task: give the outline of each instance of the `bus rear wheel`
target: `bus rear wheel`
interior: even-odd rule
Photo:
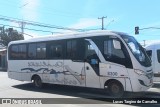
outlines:
[[[110,83],[109,81],[108,88],[108,89],[110,96],[120,98],[118,97],[122,97],[124,93],[124,89],[122,85],[123,84],[121,84],[117,81],[111,81]]]
[[[33,79],[33,84],[34,82],[35,87],[42,88],[43,83],[42,82],[41,78],[39,76],[35,76]]]

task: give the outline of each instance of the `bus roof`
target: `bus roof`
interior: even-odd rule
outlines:
[[[12,44],[22,43],[35,42],[44,41],[59,40],[66,39],[75,38],[86,37],[95,36],[110,35],[116,35],[114,36],[123,35],[127,35],[126,33],[113,31],[105,30],[98,30],[94,31],[90,31],[77,33],[69,34],[60,34],[48,36],[36,38],[29,39],[27,40],[23,40],[13,41],[9,43],[9,45]]]

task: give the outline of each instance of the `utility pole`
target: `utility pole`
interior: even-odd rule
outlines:
[[[97,18],[102,20],[102,30],[104,30],[104,18],[107,18],[107,16],[104,17],[104,16],[100,18]]]
[[[20,28],[21,26],[21,32],[23,36],[24,32],[25,22],[21,21],[23,22],[19,22]]]
[[[26,23],[24,22],[23,21],[23,15],[22,18],[22,22],[18,22],[20,27],[21,27],[21,32],[23,36],[24,33],[24,28]],[[19,7],[21,9],[25,7],[25,6],[29,4],[28,2]]]
[[[145,41],[147,40],[143,40],[144,42],[144,48],[146,45]]]

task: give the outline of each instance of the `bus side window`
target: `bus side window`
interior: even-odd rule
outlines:
[[[26,48],[26,44],[18,44],[20,45],[15,45],[11,46],[10,51],[10,57],[9,58],[13,60],[22,60],[27,58],[26,51],[27,51]]]
[[[75,39],[67,40],[66,45],[67,43],[66,50],[66,58],[69,59],[70,59],[75,62],[83,62],[84,60],[84,39],[79,38]]]
[[[67,41],[67,58],[70,59],[76,59],[77,49],[77,41],[75,40],[71,40]]]
[[[122,50],[123,49],[115,49],[113,45],[113,39],[107,39],[109,40],[104,41],[104,54],[106,58],[107,59],[113,61],[111,60],[115,61],[118,59],[116,58],[121,59],[125,58],[125,56]]]
[[[49,54],[50,52],[49,56],[50,58],[57,59],[62,59],[63,58],[62,45],[55,44],[51,44],[53,45],[50,45],[49,50],[50,51]]]
[[[157,50],[157,57],[159,64],[160,62],[160,50]]]
[[[86,43],[85,48],[85,60],[86,58],[87,62],[90,62],[92,64],[98,64],[98,59],[99,59],[94,49],[91,44],[87,41],[86,41],[85,45]]]
[[[19,55],[20,59],[26,59],[27,57],[27,49],[26,44],[22,44],[24,45],[19,45]]]
[[[10,52],[11,50],[10,55],[10,59],[18,59],[19,54],[18,53],[18,45],[15,45],[11,46]]]
[[[29,44],[28,51],[28,58],[31,59],[35,59],[36,57],[36,44]]]
[[[128,52],[123,43],[117,38],[108,38],[108,39],[104,41],[104,50],[103,54],[104,52],[104,56],[106,60],[107,61],[108,61],[119,64],[126,66],[128,68],[132,68],[132,63]],[[121,45],[121,49],[115,49],[113,43],[113,39],[115,39],[119,41],[120,41]]]
[[[36,49],[37,55],[37,57],[38,59],[42,59],[46,58],[46,43],[37,43]]]

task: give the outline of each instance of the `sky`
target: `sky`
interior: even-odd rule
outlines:
[[[136,25],[141,29],[145,28],[152,27],[160,28],[160,0],[0,0],[0,17],[8,17],[18,19],[31,21],[43,23],[58,26],[77,29],[101,29],[101,22],[100,17],[107,16],[104,20],[104,28],[110,30],[118,31],[127,33],[135,37],[139,42],[143,42],[144,40],[149,41],[155,41],[160,40],[160,29],[148,29],[139,31],[139,35],[135,35],[134,29]],[[50,31],[52,32],[41,32],[29,30],[24,30],[25,33],[32,35],[36,37],[51,35],[53,31],[53,37],[56,32],[64,32],[64,30],[55,29],[32,26],[25,24],[25,28],[37,29],[41,30]],[[15,22],[11,22],[0,20],[1,27],[2,23],[4,25],[19,26],[21,25]],[[19,31],[19,28],[14,28]],[[24,36],[28,39],[30,37]]]

